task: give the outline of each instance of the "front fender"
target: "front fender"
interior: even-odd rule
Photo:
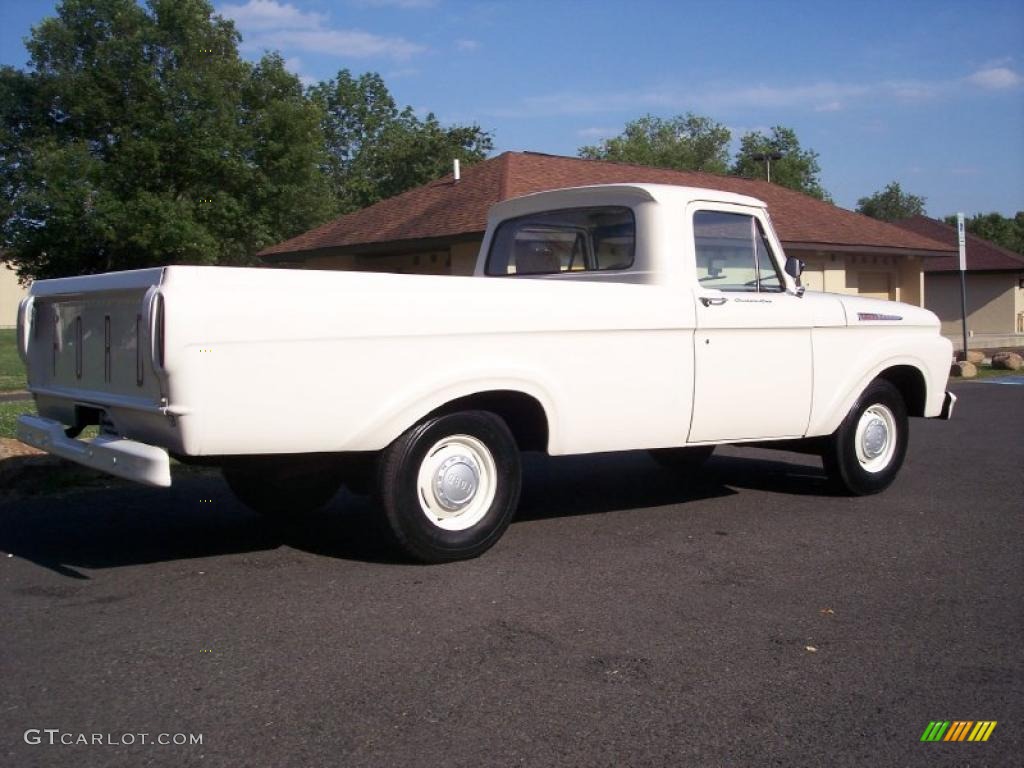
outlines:
[[[807,436],[828,435],[835,431],[868,385],[887,369],[899,366],[909,366],[920,372],[925,382],[925,417],[935,417],[941,414],[953,345],[949,340],[933,332],[907,333],[892,333],[892,329],[877,329],[870,332],[839,329],[815,329],[815,381],[812,411]],[[851,339],[846,335],[852,332],[859,338]]]

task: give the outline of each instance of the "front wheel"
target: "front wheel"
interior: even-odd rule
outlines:
[[[411,557],[422,562],[437,563],[476,557],[491,547],[506,530],[518,504],[521,481],[520,454],[514,438],[503,420],[489,412],[468,411],[427,419],[407,431],[392,443],[381,455],[378,467],[377,489],[389,526],[398,545]]]
[[[880,492],[892,483],[904,461],[909,437],[906,407],[900,392],[888,381],[877,379],[869,385],[836,431],[828,440],[823,456],[823,464],[827,477],[837,489],[852,495],[867,495]]]

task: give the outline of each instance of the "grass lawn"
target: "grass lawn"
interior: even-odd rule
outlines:
[[[1007,375],[1024,375],[1024,369],[1015,371],[1000,369],[995,369],[989,366],[983,365],[978,365],[977,368],[978,372],[976,378],[986,378],[997,377]]]
[[[27,385],[25,369],[16,349],[15,336],[15,329],[1,329],[0,334],[0,392],[16,391],[25,389]]]
[[[0,403],[0,437],[7,438],[16,438],[16,420],[19,415],[26,413],[35,413],[34,403],[31,401],[16,401],[14,402],[4,402]]]

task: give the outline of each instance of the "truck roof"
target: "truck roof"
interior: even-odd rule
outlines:
[[[763,208],[767,207],[763,201],[749,196],[708,188],[647,183],[617,183],[564,188],[528,194],[496,203],[491,209],[489,220],[500,220],[531,213],[563,207],[618,204],[653,201],[673,205],[680,208],[695,200],[714,201]]]

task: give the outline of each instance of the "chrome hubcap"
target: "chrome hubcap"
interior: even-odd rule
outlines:
[[[465,530],[479,523],[491,508],[496,492],[498,476],[494,459],[488,447],[481,440],[469,435],[452,435],[436,442],[423,458],[417,475],[417,491],[421,509],[429,521],[437,527],[450,531]]]
[[[855,437],[855,448],[858,461],[865,470],[873,473],[880,472],[888,466],[894,456],[896,448],[896,420],[891,410],[883,404],[875,403],[866,409],[858,421]]]
[[[875,418],[870,421],[865,430],[863,441],[863,448],[865,455],[869,458],[875,458],[883,452],[886,446],[888,439],[888,433],[885,424],[881,419]]]
[[[459,511],[472,501],[479,485],[479,471],[472,457],[465,455],[456,455],[445,460],[439,468],[434,481],[434,495],[441,506],[450,511]]]

